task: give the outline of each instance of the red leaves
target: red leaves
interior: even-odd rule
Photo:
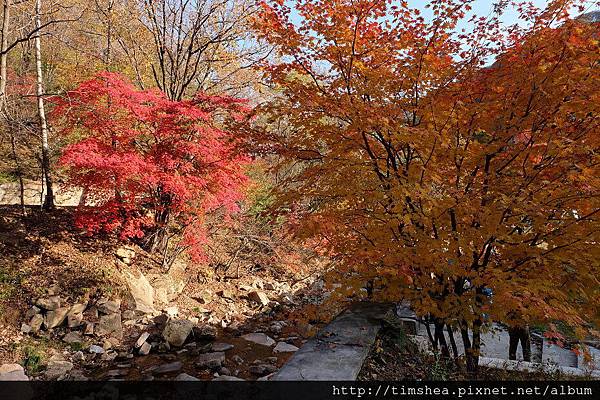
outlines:
[[[77,217],[77,225],[91,233],[102,231],[118,231],[122,238],[139,238],[149,231],[176,223],[183,229],[186,243],[192,254],[199,257],[206,237],[202,224],[205,214],[219,209],[226,213],[235,212],[242,195],[240,188],[247,181],[242,169],[247,158],[238,151],[238,140],[229,129],[234,126],[234,120],[241,121],[247,111],[246,102],[232,98],[198,94],[193,100],[171,101],[158,91],[140,91],[117,74],[105,72],[93,79],[85,82],[62,98],[54,98],[55,106],[53,117],[63,126],[62,133],[76,139],[63,150],[60,163],[68,172],[71,184],[85,188],[88,201]]]

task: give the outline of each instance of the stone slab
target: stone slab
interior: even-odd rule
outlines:
[[[304,381],[308,380],[327,381],[351,381],[356,379],[382,325],[381,321],[393,312],[393,306],[389,304],[357,303],[337,317],[293,355],[283,367],[272,376],[270,380],[281,381]]]

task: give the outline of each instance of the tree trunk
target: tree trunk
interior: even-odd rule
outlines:
[[[36,64],[37,86],[37,101],[42,143],[42,163],[43,177],[45,181],[46,190],[46,194],[43,205],[43,209],[50,210],[54,208],[54,203],[53,184],[50,169],[50,160],[48,140],[48,130],[44,104],[44,97],[41,51],[41,33],[39,30],[41,26],[41,0],[36,0],[35,11],[35,25],[37,30],[34,40]]]
[[[463,345],[465,350],[466,366],[467,372],[472,373],[476,369],[474,365],[471,350],[471,341],[469,337],[469,333],[468,326],[465,322],[460,328]]]
[[[22,216],[25,217],[26,215],[26,210],[24,198],[24,184],[22,167],[17,154],[16,147],[16,138],[15,133],[11,128],[11,142],[12,152],[15,163],[15,168],[19,181],[19,191],[20,205]]]
[[[7,63],[8,34],[10,23],[11,0],[4,0],[1,38],[0,49],[0,112],[4,112],[6,103]]]
[[[148,247],[150,252],[162,254],[164,258],[168,249],[169,236],[168,227],[170,217],[171,195],[162,191],[162,187],[157,189],[157,198],[159,199],[160,207],[155,212],[154,218],[155,228],[149,239]]]
[[[431,332],[430,325],[430,318],[428,315],[428,317],[424,319],[424,321],[427,333],[429,339],[433,349],[435,350],[433,351],[437,351],[438,347],[437,342],[434,338]]]
[[[445,323],[437,318],[433,320],[435,329],[434,334],[436,343],[439,343],[440,347],[441,354],[444,359],[450,359],[450,354],[447,343],[444,333],[444,329]]]
[[[449,324],[446,325],[446,326],[448,334],[452,349],[455,360],[458,360],[459,354],[458,356],[458,351],[456,343],[454,336],[454,332]]]
[[[474,321],[473,326],[473,341],[471,349],[471,353],[473,368],[471,372],[476,375],[478,371],[479,360],[481,345],[481,330],[482,322],[480,318],[479,318]]]
[[[481,342],[481,331],[482,321],[479,316],[473,323],[472,332],[472,342],[469,337],[469,327],[467,322],[465,320],[461,325],[461,334],[465,350],[466,364],[467,372],[473,377],[477,375]]]

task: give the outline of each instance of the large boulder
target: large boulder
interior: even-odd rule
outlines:
[[[25,319],[29,320],[35,315],[41,313],[41,309],[36,306],[32,306],[26,313],[25,315]]]
[[[143,313],[151,313],[155,312],[154,303],[154,298],[155,294],[154,289],[144,274],[139,271],[129,271],[124,271],[124,276],[130,291],[130,293],[134,300],[135,304],[135,309]]]
[[[73,331],[68,333],[63,337],[63,341],[69,344],[76,345],[80,344],[79,345],[83,343],[83,339],[82,335],[78,332]]]
[[[51,297],[41,298],[37,300],[36,305],[37,306],[42,309],[50,311],[53,310],[60,308],[61,304],[61,300],[59,296],[49,296]]]
[[[109,335],[118,338],[122,338],[123,332],[120,313],[115,313],[113,314],[105,315],[101,316],[99,321],[95,327],[95,333],[100,336],[107,336]]]
[[[96,306],[99,312],[105,314],[114,314],[120,312],[121,300],[119,299],[110,300],[106,298],[100,298],[96,304]]]
[[[119,248],[115,251],[115,254],[122,262],[126,264],[130,264],[135,257],[136,253],[134,249],[128,246],[124,246]]]
[[[73,369],[73,363],[64,360],[56,359],[50,359],[48,363],[47,370],[46,368],[45,375],[46,379],[51,380],[59,380],[64,378],[68,372]]]
[[[61,307],[51,311],[48,311],[45,317],[44,321],[44,325],[47,329],[51,329],[61,325],[65,320],[69,311],[70,307]]]
[[[26,374],[22,366],[18,364],[2,364],[0,367],[0,381],[28,381],[29,379]]]
[[[31,332],[35,333],[39,332],[44,321],[44,317],[40,314],[35,314],[31,319],[29,323],[29,325],[31,328]]]
[[[86,308],[86,304],[74,304],[70,309],[67,315],[67,323],[69,328],[74,328],[80,326],[83,322],[83,313]]]
[[[185,287],[186,283],[186,272],[187,264],[180,260],[176,260],[171,266],[167,274],[150,274],[148,277],[154,289],[154,300],[155,304],[166,305],[177,299]]]
[[[214,326],[207,324],[202,324],[193,328],[194,337],[198,340],[214,340],[217,336],[218,333],[217,330]]]
[[[172,346],[181,347],[191,332],[193,328],[194,324],[190,321],[181,319],[182,320],[172,320],[168,321],[164,329],[162,334],[165,340]]]

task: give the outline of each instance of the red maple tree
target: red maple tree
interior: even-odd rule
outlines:
[[[76,218],[76,225],[90,233],[105,232],[118,232],[122,239],[137,238],[152,251],[161,252],[169,262],[173,260],[173,249],[178,253],[185,249],[196,260],[203,257],[202,247],[206,240],[204,221],[207,213],[219,211],[226,217],[237,210],[246,178],[243,169],[246,159],[239,149],[233,126],[245,116],[248,110],[245,101],[228,97],[199,94],[190,100],[172,101],[158,90],[138,90],[118,74],[104,72],[61,97],[56,97],[53,116],[63,136],[75,141],[64,148],[59,164],[66,169],[70,185],[83,187],[85,195]],[[174,243],[173,237],[182,238]]]

